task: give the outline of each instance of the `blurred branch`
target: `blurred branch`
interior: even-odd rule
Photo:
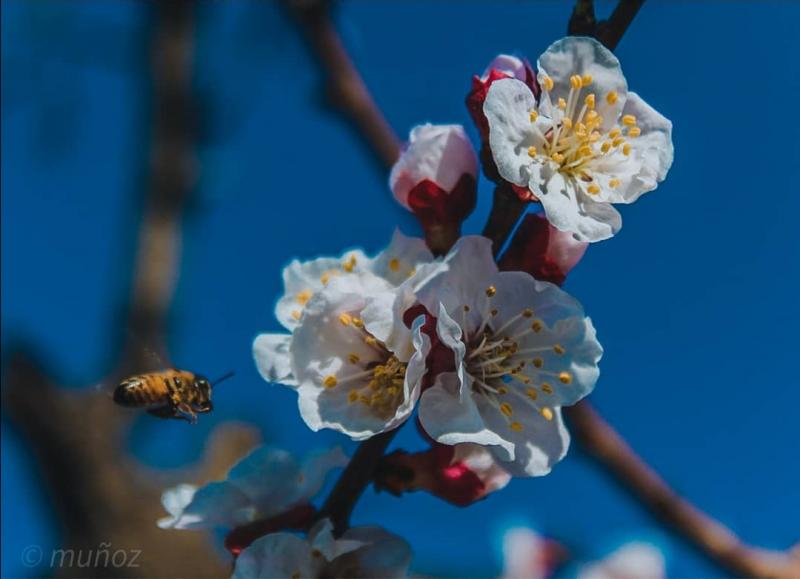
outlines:
[[[3,393],[5,415],[24,438],[36,460],[47,491],[51,495],[63,539],[57,547],[85,553],[103,548],[141,550],[136,568],[106,566],[92,569],[84,565],[49,570],[65,576],[214,577],[228,573],[202,534],[167,532],[154,524],[163,514],[159,497],[165,485],[188,479],[198,482],[220,477],[233,461],[255,445],[257,436],[253,430],[236,426],[218,427],[210,440],[203,463],[187,472],[166,474],[143,467],[129,457],[125,444],[131,428],[131,415],[114,406],[109,393],[96,388],[72,389],[57,386],[30,348],[14,350],[8,357]],[[191,83],[195,3],[187,0],[150,4],[154,13],[151,49],[154,121],[150,165],[150,181],[140,228],[135,272],[126,327],[120,331],[128,338],[120,357],[119,372],[143,368],[145,344],[165,356],[165,322],[177,274],[182,212],[193,178]],[[104,386],[114,386],[117,370],[104,380]]]
[[[570,422],[572,433],[586,451],[591,455],[646,507],[657,517],[719,565],[735,575],[749,577],[797,579],[800,575],[800,553],[773,551],[755,548],[745,544],[731,531],[681,497],[651,468],[634,452],[620,435],[596,412],[588,402],[584,401],[576,405],[563,409]]]
[[[400,142],[374,101],[353,63],[332,23],[332,2],[324,0],[283,0],[284,5],[295,20],[303,33],[319,64],[328,97],[332,105],[349,121],[384,166],[391,167],[400,154]]]
[[[759,549],[745,545],[729,530],[678,495],[628,446],[618,433],[595,412],[586,400],[566,410],[577,440],[628,490],[657,516],[694,545],[714,562],[728,570],[745,576],[787,578],[800,578],[798,558],[795,552],[785,553]],[[325,2],[318,1],[290,2],[301,26],[314,47],[321,67],[331,86],[348,85],[356,91],[341,91],[339,106],[374,147],[375,155],[389,168],[398,154],[397,140],[371,98],[345,51],[330,21]],[[363,441],[320,512],[334,517],[339,530],[346,528],[353,507],[372,477],[375,464],[391,441],[396,430]],[[643,0],[621,0],[609,20],[601,23],[594,28],[604,44],[613,50],[641,5]],[[591,0],[578,0],[570,22],[570,34],[588,34],[595,21]],[[335,58],[323,51],[325,46],[335,48]],[[499,237],[493,241],[501,247],[504,240]],[[350,111],[360,110],[357,120]],[[366,109],[359,109],[362,103],[370,103]],[[510,228],[497,226],[497,231]]]

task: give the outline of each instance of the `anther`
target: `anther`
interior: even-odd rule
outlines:
[[[345,262],[342,264],[342,268],[348,273],[352,272],[355,267],[357,263],[356,257],[352,254],[349,259]]]
[[[470,310],[470,306],[465,304],[463,307],[463,311],[465,312],[469,312]]]
[[[532,387],[528,387],[525,392],[527,396],[533,400],[536,400],[538,397],[538,392]]]
[[[627,143],[626,142],[622,149],[623,154],[627,156],[630,154],[631,150],[631,145]]]
[[[338,383],[338,382],[337,378],[333,375],[327,375],[324,379],[323,381],[323,385],[327,388],[331,388],[335,387]]]
[[[566,100],[563,98],[559,98],[557,102],[557,105],[559,109],[564,110],[566,109],[566,104],[567,106]]]
[[[549,92],[550,91],[554,88],[554,83],[553,79],[548,76],[544,76],[540,79],[543,89]]]
[[[511,416],[513,413],[513,409],[510,403],[504,402],[499,407],[502,414],[506,416]]]
[[[490,310],[490,314],[493,316],[496,316],[498,313],[498,309],[494,308]]]
[[[340,314],[338,320],[339,318],[340,323],[345,326],[349,326],[352,322],[353,320],[352,316],[346,313],[342,313],[343,314]]]
[[[533,158],[534,157],[537,155],[537,148],[534,146],[530,146],[527,151],[529,156]]]
[[[622,136],[618,136],[613,139],[612,144],[613,147],[617,147],[625,142],[623,137]]]
[[[565,117],[562,121],[563,126],[568,129],[571,129],[573,125],[573,122],[571,118],[567,117]]]
[[[400,267],[400,263],[399,259],[395,258],[393,258],[389,260],[388,265],[389,269],[394,272],[398,271]]]
[[[548,394],[553,394],[553,390],[552,386],[548,383],[542,383],[541,385],[541,389]]]
[[[609,180],[608,184],[611,188],[615,188],[619,186],[620,184],[620,180],[616,178],[613,178]]]
[[[291,313],[291,315],[294,320],[298,320],[300,319],[302,314],[300,310],[293,310]]]
[[[354,403],[359,399],[359,395],[357,390],[354,389],[349,391],[348,396],[348,400],[350,403]]]
[[[627,136],[633,138],[637,137],[641,135],[641,130],[638,126],[634,126],[628,130]]]
[[[536,121],[538,117],[538,112],[534,110],[532,110],[529,115],[530,121],[532,123]]]
[[[564,159],[565,159],[564,155],[561,154],[556,152],[551,155],[552,160],[559,164],[563,163]]]
[[[535,368],[540,369],[543,367],[544,363],[543,359],[537,357],[532,360],[532,364]]]
[[[570,384],[572,381],[572,375],[568,372],[565,371],[560,373],[558,377],[560,382],[564,384]]]
[[[621,135],[621,129],[617,127],[617,128],[612,129],[608,134],[609,138],[613,139]]]
[[[581,78],[581,82],[583,87],[585,87],[591,84],[593,80],[593,77],[589,74],[584,74]]]
[[[594,93],[590,93],[592,94],[587,95],[584,102],[585,102],[586,107],[591,110],[595,108],[596,104],[596,98]]]
[[[618,95],[616,91],[610,91],[606,96],[606,100],[609,105],[612,105],[616,103],[618,99]]]
[[[351,364],[355,364],[359,362],[360,361],[360,357],[355,353],[350,353],[348,356],[348,360]]]
[[[497,289],[493,286],[488,286],[486,290],[486,294],[488,297],[492,297],[496,295]]]
[[[624,115],[622,118],[622,123],[626,126],[635,126],[636,124],[636,117],[633,115],[627,114],[629,115]]]
[[[577,89],[581,88],[582,82],[580,75],[574,75],[570,77],[570,82],[571,86],[573,89]]]
[[[527,308],[522,311],[522,316],[526,318],[530,318],[532,317],[534,313],[532,309],[528,308]]]
[[[313,294],[310,289],[305,289],[300,292],[296,294],[295,299],[300,305],[305,305],[309,301]]]
[[[602,153],[606,153],[610,150],[611,146],[611,142],[607,141],[605,141],[601,146],[601,151]]]
[[[562,355],[565,353],[565,349],[559,344],[555,344],[553,347],[553,351],[558,355]]]
[[[554,418],[553,411],[549,408],[546,407],[541,409],[540,413],[546,420],[550,421]]]
[[[600,193],[600,188],[597,184],[593,183],[587,187],[587,192],[591,194],[595,195]]]
[[[515,432],[520,432],[523,430],[523,426],[520,422],[514,421],[515,422],[511,422],[509,426],[510,426],[511,430]]]
[[[532,330],[537,333],[541,331],[543,328],[543,324],[540,320],[536,320],[532,323],[531,328]]]

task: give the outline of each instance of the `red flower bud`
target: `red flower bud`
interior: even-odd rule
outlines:
[[[525,271],[538,280],[548,281],[561,286],[565,280],[567,275],[585,253],[588,243],[575,240],[571,233],[561,231],[552,226],[543,214],[527,214],[517,232],[512,243],[499,262],[500,269],[506,271]]]

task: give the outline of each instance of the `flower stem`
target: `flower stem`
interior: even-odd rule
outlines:
[[[524,212],[527,202],[520,200],[519,196],[505,182],[496,186],[494,193],[493,205],[482,235],[492,240],[493,254],[497,257],[513,230],[515,226]]]

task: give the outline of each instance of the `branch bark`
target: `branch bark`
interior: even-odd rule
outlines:
[[[678,495],[658,476],[592,408],[586,400],[566,410],[576,438],[604,469],[614,475],[633,496],[713,562],[727,570],[745,576],[796,579],[800,576],[797,554],[763,550],[744,544],[729,530]],[[303,16],[303,10],[296,5],[299,15],[298,21],[308,37],[331,88],[346,84],[350,90],[339,90],[339,107],[373,147],[376,157],[389,168],[398,155],[398,139],[391,131],[349,58],[320,2],[311,2],[308,9],[314,12],[313,16]],[[378,458],[383,455],[396,430],[363,442],[320,511],[336,518],[337,529],[346,528],[352,508],[370,481]],[[609,20],[594,28],[596,34],[603,34],[601,41],[613,50],[641,5],[643,0],[621,0]],[[579,0],[570,25],[570,34],[589,34],[588,25],[595,23],[591,0]],[[498,234],[493,241],[501,248],[506,238]],[[511,228],[499,225],[492,230],[510,232]],[[323,52],[330,49],[334,50],[335,57]]]
[[[46,491],[50,494],[61,537],[59,548],[85,554],[104,549],[140,550],[135,567],[105,565],[99,556],[91,563],[39,571],[65,576],[148,577],[220,577],[228,571],[202,534],[171,532],[157,528],[156,520],[165,515],[160,505],[160,494],[166,486],[187,480],[198,482],[221,477],[232,463],[257,443],[258,435],[252,428],[224,424],[215,429],[201,464],[187,470],[168,472],[150,470],[129,457],[126,444],[132,425],[132,415],[114,405],[109,392],[92,387],[77,389],[58,386],[32,347],[13,347],[3,371],[3,412],[34,458]],[[126,323],[120,329],[123,347],[116,370],[102,381],[104,388],[113,388],[120,373],[145,368],[145,346],[158,351],[167,360],[164,336],[166,313],[172,300],[180,250],[181,222],[185,201],[193,183],[192,94],[191,89],[195,4],[192,0],[152,3],[153,21],[150,44],[154,92],[151,107],[154,113],[148,186],[139,233],[136,264]]]
[[[631,492],[643,505],[678,534],[723,568],[737,576],[794,579],[800,577],[800,553],[764,550],[746,545],[730,530],[681,497],[650,467],[634,452],[620,435],[597,413],[586,400],[576,405],[563,409],[571,425],[570,431],[583,448],[627,490]]]

